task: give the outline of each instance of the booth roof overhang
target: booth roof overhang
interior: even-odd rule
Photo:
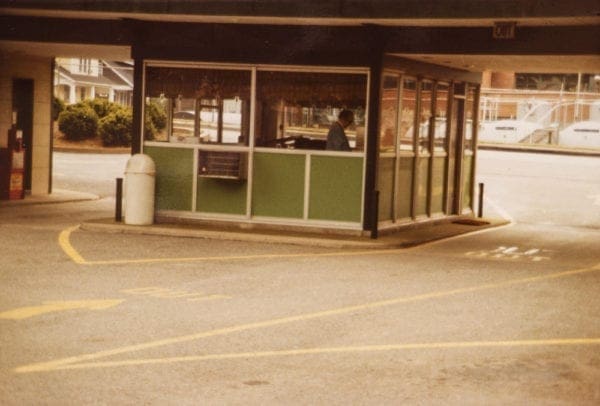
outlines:
[[[112,0],[45,1],[23,0],[0,0],[0,50],[46,56],[90,56],[123,59],[131,58],[131,45],[136,41],[131,26],[140,21],[159,23],[247,24],[266,26],[347,27],[375,26],[387,31],[389,37],[387,53],[421,61],[474,72],[499,71],[542,72],[600,72],[600,4],[595,0],[568,2],[485,0],[305,0],[301,2],[294,0],[201,0],[192,2],[185,0],[127,2]],[[514,24],[514,37],[507,39],[492,38],[493,28],[500,23]]]

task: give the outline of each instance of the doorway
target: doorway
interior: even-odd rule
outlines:
[[[17,128],[23,131],[23,145],[25,149],[25,157],[23,186],[26,194],[31,193],[32,175],[31,177],[32,165],[32,149],[33,127],[33,113],[34,81],[31,79],[13,79],[12,88],[12,101],[13,111],[17,111]]]

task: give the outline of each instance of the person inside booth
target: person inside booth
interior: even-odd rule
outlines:
[[[339,112],[337,121],[332,124],[327,135],[327,140],[326,149],[336,151],[350,151],[352,150],[345,132],[345,129],[351,125],[354,121],[354,113],[350,110],[344,109]]]

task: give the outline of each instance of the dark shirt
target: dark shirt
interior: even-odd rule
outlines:
[[[326,149],[328,150],[347,151],[351,151],[351,149],[343,127],[341,126],[339,122],[335,122],[330,128],[327,136],[327,140]]]

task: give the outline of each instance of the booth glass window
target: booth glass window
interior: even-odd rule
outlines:
[[[430,138],[429,132],[430,124],[430,120],[432,116],[432,106],[433,86],[433,82],[429,81],[421,81],[420,102],[419,129],[418,144],[420,152],[429,152],[430,150],[429,142]]]
[[[394,75],[387,74],[383,76],[382,87],[381,112],[380,141],[379,143],[380,151],[395,151],[397,127],[398,123],[399,85],[399,77]]]
[[[170,105],[171,101],[164,97],[156,97],[152,98],[148,97],[145,102],[144,139],[154,141],[168,141],[169,137],[168,125],[169,119]]]
[[[436,90],[435,109],[434,132],[434,151],[447,151],[447,112],[448,104],[449,84],[441,82],[437,84]]]
[[[400,126],[400,132],[399,130],[400,137],[399,141],[401,150],[414,151],[414,125],[416,110],[416,99],[417,81],[413,78],[404,78],[403,81],[402,92]]]
[[[343,108],[354,111],[354,123],[345,130],[351,147],[354,151],[362,151],[364,147],[367,78],[365,74],[318,72],[292,72],[259,70],[257,74],[256,91],[256,100],[255,143],[257,147],[307,149],[325,149],[328,129],[337,119],[339,113]]]
[[[179,143],[201,143],[225,145],[249,145],[251,70],[187,68],[147,67],[146,72],[146,98],[151,105],[160,100],[166,119],[166,132],[153,137],[146,135],[146,139]],[[152,115],[155,109],[146,104],[145,134],[149,133],[153,125]]]
[[[465,116],[465,150],[472,151],[474,147],[473,142],[473,121],[475,109],[475,93],[476,89],[472,86],[469,86],[466,97]]]

